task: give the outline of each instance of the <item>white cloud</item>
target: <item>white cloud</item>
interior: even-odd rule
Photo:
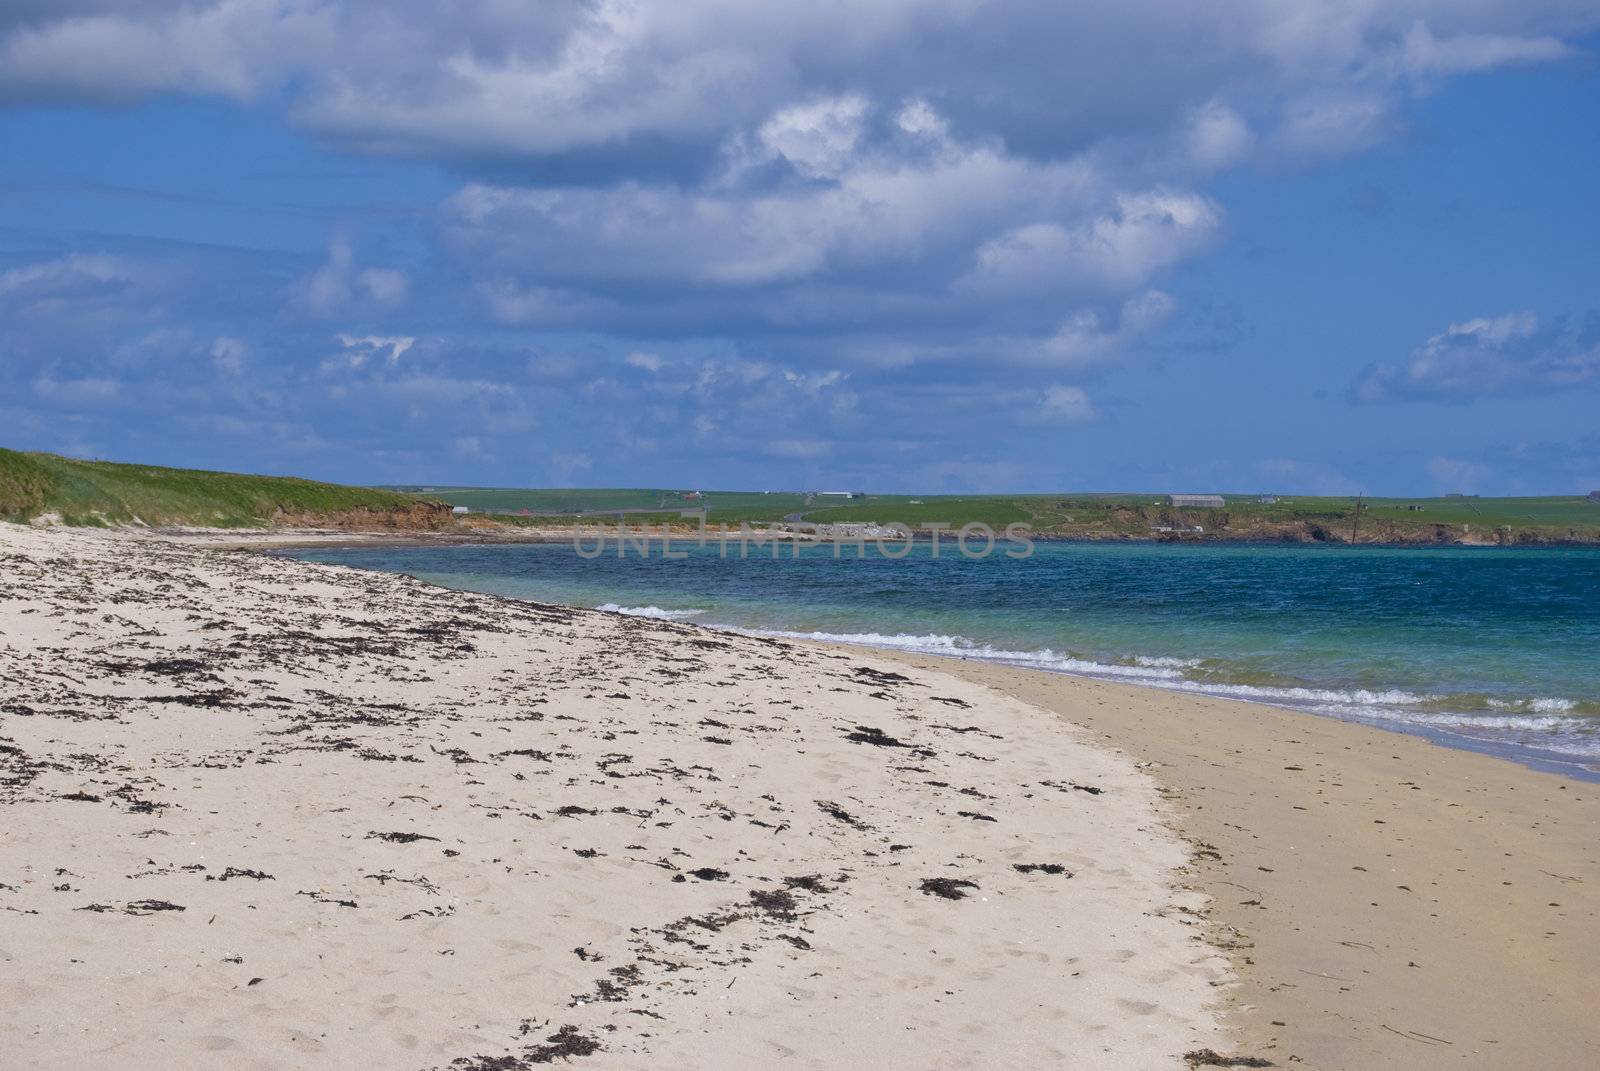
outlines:
[[[1153,344],[1174,310],[1165,274],[1201,255],[1224,234],[1226,215],[1204,186],[1219,171],[1275,157],[1314,160],[1371,147],[1406,127],[1409,102],[1451,76],[1571,57],[1600,20],[1593,0],[1326,2],[1319,0],[1127,0],[1119,5],[921,0],[799,5],[729,0],[565,0],[398,5],[387,0],[28,0],[0,9],[0,103],[30,107],[82,100],[120,106],[190,94],[256,101],[328,147],[439,162],[470,179],[442,210],[440,275],[465,281],[438,301],[466,300],[503,324],[558,329],[577,356],[531,358],[524,331],[500,355],[522,387],[661,415],[658,443],[687,427],[723,437],[807,442],[813,425],[860,431],[931,378],[909,370],[881,391],[875,373],[918,360],[1012,362],[1007,409],[1025,420],[1087,420],[1095,408],[1076,382]],[[50,302],[74,315],[74,328],[33,347],[8,386],[87,398],[117,391],[130,339],[166,322],[191,325],[179,364],[276,382],[292,408],[295,360],[320,399],[337,388],[421,422],[460,399],[477,420],[529,421],[481,340],[514,336],[489,329],[450,349],[392,331],[423,280],[341,235],[291,288],[291,309],[318,319],[217,336],[215,288],[168,286],[146,302],[157,261],[83,252],[0,271],[0,321]],[[1600,382],[1587,327],[1538,323],[1526,333],[1498,318],[1458,324],[1363,381],[1368,397],[1444,398],[1557,389]],[[114,298],[120,334],[92,331],[81,307]],[[630,339],[629,375],[584,332]],[[313,368],[338,326],[348,329],[322,377]],[[441,425],[437,443],[495,434]]]
[[[124,285],[136,281],[135,267],[121,259],[104,253],[74,253],[50,260],[25,265],[0,273],[0,296],[34,299],[63,299],[88,290]]]
[[[174,93],[264,100],[325,139],[365,152],[472,161],[563,157],[625,179],[660,165],[695,175],[737,134],[756,154],[784,159],[811,181],[833,179],[851,156],[888,134],[937,142],[956,129],[967,141],[1050,147],[1044,156],[1067,159],[1128,135],[1164,140],[1158,155],[1203,170],[1232,166],[1249,152],[1252,126],[1280,153],[1318,158],[1361,149],[1400,129],[1405,101],[1443,78],[1515,64],[1556,62],[1579,53],[1573,42],[1600,26],[1600,10],[1591,0],[1359,1],[1220,0],[1204,6],[1169,0],[1067,5],[1049,0],[868,0],[855,4],[788,4],[703,0],[553,0],[535,5],[486,0],[396,8],[392,0],[35,0],[0,16],[0,102],[96,101],[117,106]],[[874,129],[873,108],[894,111]]]
[[[1415,77],[1434,75],[1449,75],[1481,71],[1507,65],[1540,63],[1563,59],[1573,54],[1573,49],[1559,38],[1547,35],[1533,36],[1465,33],[1442,39],[1435,36],[1424,21],[1418,19],[1406,33],[1401,47],[1399,63],[1405,72]]]
[[[903,105],[893,121],[912,140],[839,151],[854,140],[863,104],[830,99],[760,125],[764,141],[784,142],[806,175],[804,182],[748,185],[749,139],[738,138],[728,171],[694,187],[629,183],[619,187],[523,188],[474,184],[453,199],[447,215],[452,246],[464,263],[493,276],[479,282],[499,318],[521,324],[614,326],[629,319],[654,326],[654,317],[688,315],[712,324],[732,314],[785,331],[810,323],[837,331],[852,318],[904,320],[924,313],[960,314],[968,334],[1018,313],[1036,319],[1041,296],[1058,305],[1075,298],[1135,293],[1152,274],[1202,250],[1220,229],[1221,210],[1201,194],[1172,190],[1117,191],[1113,177],[1086,157],[1048,163],[1009,155],[991,143],[956,141],[926,101]],[[692,287],[695,306],[681,314],[652,305]],[[873,361],[899,345],[891,338],[879,337]],[[738,290],[756,295],[735,305],[717,303]],[[963,278],[951,275],[963,262],[975,265]],[[623,299],[642,287],[651,297]]]
[[[1254,136],[1245,120],[1235,111],[1219,101],[1210,101],[1192,111],[1187,118],[1184,145],[1188,157],[1194,166],[1204,170],[1215,170],[1233,165],[1247,154],[1254,140]]]
[[[896,126],[906,134],[925,137],[937,142],[944,142],[948,137],[949,130],[947,121],[924,99],[917,98],[907,102],[895,117]]]
[[[243,99],[303,68],[314,68],[334,57],[338,22],[334,8],[308,0],[204,0],[194,4],[158,3],[133,4],[116,11],[72,10],[83,4],[62,3],[55,18],[20,18],[0,40],[0,96],[56,96],[124,104],[162,93],[218,94]]]
[[[1083,160],[1049,164],[1008,156],[988,145],[948,145],[932,158],[878,150],[836,159],[828,148],[806,143],[807,168],[839,167],[829,183],[747,189],[736,181],[715,181],[695,189],[633,183],[613,188],[536,189],[472,184],[448,206],[454,239],[469,255],[501,265],[525,265],[529,271],[562,273],[540,285],[570,288],[599,283],[650,280],[728,287],[751,287],[816,278],[840,269],[879,266],[904,270],[911,259],[933,250],[969,248],[1018,214],[1049,217],[1081,214],[1103,195],[1103,180]],[[1160,207],[1133,195],[1108,224],[1157,229]],[[1178,198],[1164,206],[1180,227],[1195,201]],[[559,265],[550,262],[549,249],[563,250]],[[1125,246],[1135,245],[1138,235],[1121,236]],[[1128,248],[1129,257],[1152,254]],[[1124,210],[1143,214],[1123,220]]]
[[[297,297],[304,308],[314,316],[326,318],[347,312],[353,305],[364,302],[378,308],[391,308],[403,301],[409,291],[409,279],[402,271],[390,268],[357,268],[354,248],[346,237],[337,236],[330,242],[326,261],[299,284]]]
[[[1277,149],[1292,156],[1311,158],[1334,157],[1368,148],[1387,136],[1393,127],[1392,100],[1382,92],[1342,87],[1330,90],[1319,90],[1293,99],[1285,107],[1275,135]]]
[[[354,351],[348,357],[349,367],[361,368],[372,355],[383,355],[390,366],[398,364],[399,360],[416,343],[413,336],[354,336],[340,332],[335,336],[346,350]]]
[[[1115,98],[1127,113],[1165,127],[1227,88],[1266,106],[1358,77],[1380,92],[1404,79],[1558,60],[1571,53],[1570,40],[1600,24],[1600,14],[1588,0],[1519,0],[1351,2],[1223,0],[1205,6],[1166,0],[1074,5],[1028,0],[999,5],[962,0],[875,0],[854,4],[790,4],[697,0],[645,4],[632,0],[555,0],[535,5],[488,0],[397,8],[391,0],[59,0],[0,14],[0,97],[28,100],[87,99],[122,104],[172,92],[285,99],[298,122],[363,149],[412,155],[533,156],[611,148],[637,140],[704,147],[765,116],[818,107],[818,100],[903,100],[936,85],[943,114],[967,121],[1011,110],[1060,135],[1058,144],[1096,124],[1074,102]],[[852,123],[848,114],[820,114],[792,148],[797,166],[826,168]],[[1160,59],[1159,78],[1129,58],[1130,46]],[[910,108],[898,118],[901,130],[925,129]]]
[[[239,339],[226,336],[218,336],[212,343],[209,353],[216,367],[219,371],[231,376],[239,376],[243,371],[250,352],[248,345]]]
[[[1088,308],[1077,310],[1066,318],[1054,333],[1042,339],[1010,338],[991,343],[991,351],[1020,360],[1048,364],[1054,367],[1082,367],[1125,356],[1139,338],[1160,326],[1171,316],[1176,304],[1170,296],[1160,290],[1150,290],[1129,299],[1122,304],[1114,322],[1108,324],[1098,310]]]
[[[369,268],[361,271],[357,277],[360,285],[374,302],[381,305],[393,306],[404,300],[409,290],[409,281],[405,273],[395,269],[377,268]]]
[[[315,315],[328,316],[335,314],[348,304],[351,298],[350,278],[353,260],[353,252],[348,242],[341,239],[337,239],[330,244],[327,262],[313,273],[305,283],[304,299],[307,306]]]
[[[813,395],[842,382],[847,378],[846,373],[839,370],[830,370],[825,372],[812,374],[803,373],[792,370],[786,370],[782,373],[785,381],[799,390]]]
[[[1207,198],[1194,194],[1155,191],[1116,194],[1111,209],[1085,222],[1070,226],[1055,222],[1031,223],[1012,229],[977,248],[976,264],[963,283],[982,293],[1055,290],[1067,285],[1097,289],[1120,289],[1139,285],[1155,272],[1204,247],[1219,230],[1222,210]]]
[[[1517,312],[1494,317],[1476,318],[1452,325],[1427,340],[1401,365],[1378,364],[1366,370],[1354,385],[1354,397],[1362,401],[1470,399],[1475,397],[1536,393],[1600,384],[1600,313],[1592,312],[1581,318],[1558,320],[1544,326],[1532,312]]]
[[[1057,385],[1046,389],[1041,404],[1042,413],[1047,420],[1063,423],[1079,423],[1094,419],[1097,415],[1088,395],[1081,387],[1069,385]]]
[[[859,95],[851,95],[822,99],[780,110],[761,124],[757,132],[758,141],[768,154],[783,158],[801,174],[810,178],[833,178],[839,175],[856,152],[861,138],[868,107],[866,99]]]

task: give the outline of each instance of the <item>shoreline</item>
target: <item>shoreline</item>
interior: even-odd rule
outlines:
[[[402,529],[237,528],[227,529],[122,526],[96,530],[133,534],[140,538],[172,539],[183,543],[235,550],[314,547],[409,546],[554,545],[573,543],[575,526],[520,526],[491,521],[492,527],[467,525],[446,530]],[[1273,538],[1269,536],[1231,535],[1174,538],[1152,535],[1053,534],[1030,531],[1028,539],[1031,543],[1096,545],[1119,544],[1305,549],[1316,547],[1334,550],[1470,550],[1475,551],[1600,550],[1600,540],[1557,538],[1517,541],[1428,541],[1422,540],[1358,541]],[[881,538],[822,535],[800,531],[754,529],[741,538],[753,543],[854,546],[859,542],[874,542]],[[739,530],[697,532],[693,530],[630,530],[629,539],[708,544],[740,541]],[[922,544],[933,542],[928,532],[914,529],[909,543]],[[943,546],[953,545],[954,532],[937,533]],[[881,539],[897,543],[906,541],[885,534]],[[617,537],[605,536],[608,544]]]
[[[1442,749],[1484,757],[1528,770],[1600,787],[1600,758],[1586,760],[1539,749],[1521,749],[1426,724],[1344,717],[1269,699],[1207,691],[1203,685],[1190,688],[1168,686],[1151,680],[1117,680],[1089,672],[1031,666],[996,658],[988,659],[956,652],[935,653],[885,645],[813,638],[783,637],[848,649],[857,648],[910,658],[927,658],[935,662],[1000,667],[1024,673],[1114,685],[1253,707],[1262,707],[1299,717],[1314,718],[1424,741]],[[751,635],[769,635],[763,630],[748,630]],[[704,625],[718,630],[721,626]]]
[[[940,670],[1050,711],[1136,759],[1162,784],[1166,817],[1194,847],[1193,886],[1208,896],[1212,937],[1230,950],[1239,978],[1227,1018],[1237,1048],[1284,1063],[1319,1068],[1580,1067],[1600,1045],[1600,976],[1592,966],[1600,960],[1600,787],[1413,736],[1283,708],[970,660],[884,650],[878,654],[905,665]]]
[[[1491,757],[1523,767],[1583,781],[1600,783],[1600,759],[1545,748],[1536,744],[1473,737],[1470,721],[1457,729],[1398,717],[1386,717],[1380,704],[1370,716],[1348,715],[1319,708],[1315,703],[1297,705],[1294,697],[1281,698],[1270,695],[1238,694],[1229,683],[1183,680],[1178,686],[1155,680],[1124,679],[1109,672],[1038,667],[1000,658],[988,659],[959,651],[918,651],[914,648],[757,627],[709,624],[696,618],[692,622],[727,632],[831,643],[872,651],[925,653],[937,658],[1007,665],[1088,680],[1104,680],[1185,695],[1193,695],[1293,711],[1298,714],[1375,728],[1379,731],[1423,739],[1444,747]],[[272,552],[302,549],[359,549],[365,546],[404,546],[431,547],[540,544],[560,543],[564,540],[486,540],[475,543],[431,540],[394,540],[381,538],[370,542],[350,541],[287,543],[266,540],[259,544],[241,543],[218,548]],[[1282,684],[1279,688],[1338,689],[1340,685]],[[1286,544],[1261,544],[1270,547]]]

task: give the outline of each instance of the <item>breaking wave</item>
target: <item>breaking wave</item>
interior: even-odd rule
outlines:
[[[613,603],[605,603],[595,608],[601,611],[617,613],[625,615],[662,620],[682,620],[704,614],[706,610],[697,608],[685,609],[666,609],[654,606],[628,607]]]
[[[1592,759],[1600,754],[1600,703],[1557,697],[1510,697],[1475,694],[1435,694],[1403,689],[1334,688],[1312,687],[1282,681],[1260,682],[1260,673],[1206,659],[1140,656],[1112,662],[1049,649],[1011,650],[956,635],[863,632],[859,633],[809,632],[763,629],[738,629],[749,634],[779,638],[823,641],[987,661],[1279,706],[1374,723],[1439,730],[1482,739],[1513,737],[1555,752]]]

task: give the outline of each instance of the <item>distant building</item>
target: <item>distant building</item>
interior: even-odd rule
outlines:
[[[1447,493],[1443,496],[1446,498],[1468,498],[1475,499],[1481,497],[1477,494],[1468,494],[1457,492],[1453,493]]]
[[[1255,501],[1259,504],[1271,505],[1279,503],[1279,497],[1275,495],[1259,495]]]
[[[466,515],[470,513],[469,507],[463,506],[454,506],[451,513],[456,516]]]
[[[1590,492],[1587,496],[1587,499],[1594,502],[1600,502],[1600,490]]]
[[[1166,505],[1173,507],[1221,508],[1225,506],[1224,496],[1212,494],[1168,494],[1166,498]]]
[[[866,497],[865,492],[855,491],[820,491],[815,493],[820,497],[844,497],[852,499],[861,499]]]

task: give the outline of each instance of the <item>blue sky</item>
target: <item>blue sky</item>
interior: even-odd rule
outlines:
[[[5,5],[0,23],[0,444],[79,455],[351,481],[803,488],[837,483],[883,491],[1194,489],[1343,493],[1570,493],[1600,488],[1600,206],[1600,11],[1592,3],[1224,2],[1203,9],[1156,0],[1106,5],[905,0],[800,6],[709,0],[438,5],[314,0],[68,0]]]

